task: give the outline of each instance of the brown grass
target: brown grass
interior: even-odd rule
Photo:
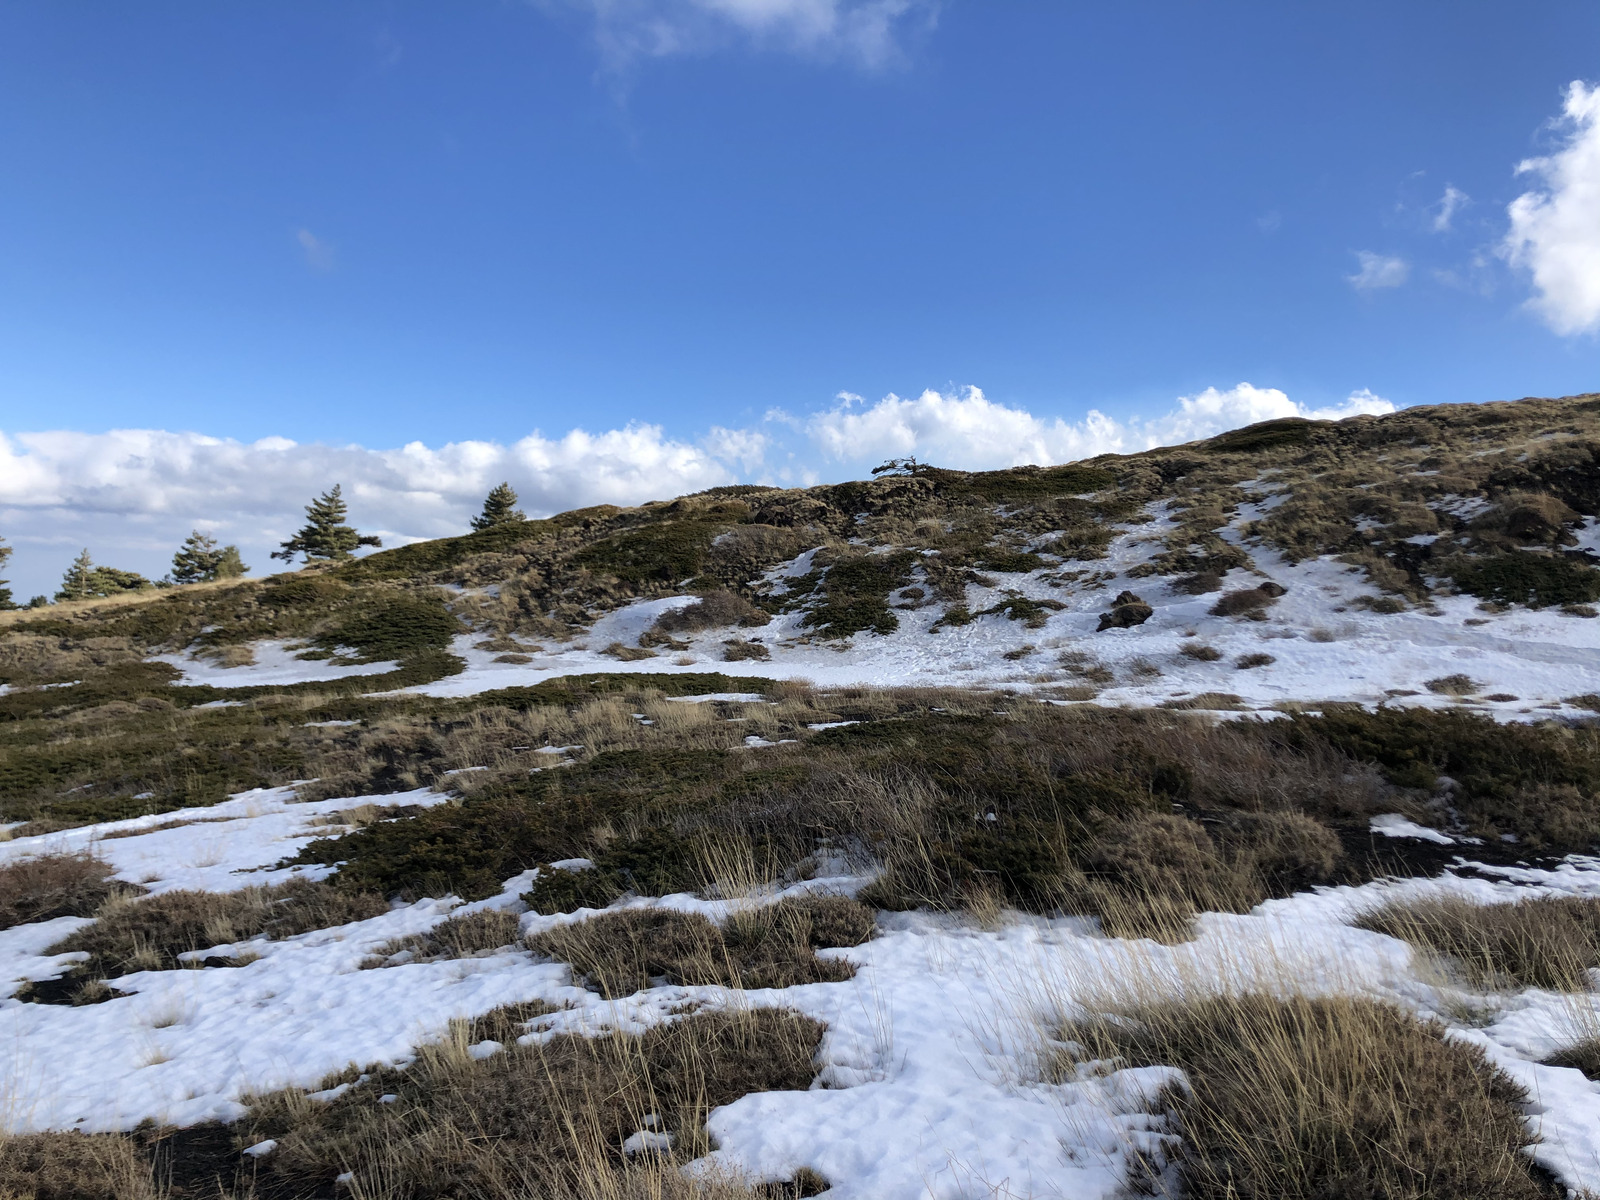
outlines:
[[[1591,1080],[1600,1082],[1600,1037],[1591,1037],[1574,1044],[1543,1060],[1545,1065],[1571,1068],[1578,1070]]]
[[[1163,1098],[1175,1113],[1182,1144],[1168,1143],[1189,1200],[1436,1200],[1555,1200],[1564,1193],[1537,1177],[1522,1150],[1534,1140],[1522,1116],[1527,1095],[1486,1060],[1481,1049],[1445,1039],[1443,1027],[1416,1019],[1391,1005],[1362,998],[1248,995],[1127,1004],[1063,1028],[1063,1073],[1081,1063],[1108,1060],[1124,1066],[1174,1066],[1186,1072],[1188,1089],[1171,1089]],[[1130,1184],[1152,1186],[1160,1161],[1145,1161]]]
[[[536,935],[527,942],[534,951],[571,964],[575,978],[610,999],[647,989],[657,977],[682,985],[716,985],[746,988],[781,988],[809,982],[834,982],[852,978],[855,968],[845,961],[817,959],[813,947],[858,944],[872,934],[872,912],[857,902],[836,895],[792,899],[737,912],[720,928],[702,916],[661,909],[635,909],[603,914]]]
[[[674,1020],[643,1035],[562,1036],[521,1046],[527,1021],[550,1010],[533,1004],[508,1006],[473,1021],[455,1021],[443,1041],[423,1046],[409,1069],[369,1067],[365,1083],[354,1066],[318,1085],[355,1084],[331,1103],[309,1100],[305,1088],[244,1097],[251,1111],[234,1125],[204,1125],[182,1130],[145,1128],[130,1134],[37,1134],[10,1138],[0,1145],[0,1196],[44,1200],[154,1200],[169,1196],[268,1200],[347,1195],[363,1200],[743,1200],[816,1194],[826,1183],[803,1168],[788,1189],[751,1186],[730,1173],[693,1184],[681,1174],[681,1165],[711,1149],[703,1124],[709,1111],[750,1092],[808,1087],[822,1026],[782,1009],[705,1011]],[[634,1159],[622,1153],[622,1142],[648,1122],[674,1139],[671,1151]],[[270,1138],[279,1146],[263,1159],[240,1156],[241,1149]],[[504,1048],[483,1060],[468,1055],[467,1047],[484,1039]],[[353,1175],[348,1189],[334,1183],[346,1171]]]
[[[281,885],[221,893],[179,890],[143,899],[114,898],[99,909],[97,920],[51,948],[48,953],[87,952],[89,959],[73,968],[63,980],[34,986],[25,998],[52,1002],[85,1003],[111,998],[102,981],[143,970],[164,970],[198,964],[178,956],[260,936],[278,939],[376,916],[389,910],[384,898],[369,893],[342,891],[324,883],[295,879]]]
[[[61,916],[90,916],[113,896],[133,896],[143,889],[111,879],[113,867],[88,853],[70,853],[14,859],[0,866],[0,929]]]
[[[1482,685],[1463,674],[1458,673],[1426,681],[1425,685],[1428,690],[1438,694],[1457,696],[1467,696],[1479,691]]]
[[[422,962],[472,957],[518,944],[521,940],[520,921],[516,914],[502,910],[488,909],[449,918],[425,933],[391,941],[379,947],[363,965],[371,967],[393,965],[391,961],[396,955],[407,954],[406,962]]]
[[[1600,966],[1600,898],[1540,897],[1499,904],[1480,904],[1457,896],[1391,903],[1366,914],[1355,923],[1360,927],[1393,936],[1448,957],[1475,983],[1495,987],[1535,987],[1577,992],[1591,988],[1589,972]]]
[[[1200,661],[1210,662],[1219,660],[1222,656],[1220,651],[1209,645],[1196,642],[1186,642],[1179,647],[1179,653],[1187,657]]]

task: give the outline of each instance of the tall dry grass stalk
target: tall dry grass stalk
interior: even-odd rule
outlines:
[[[1600,968],[1600,897],[1544,896],[1487,904],[1460,896],[1440,896],[1391,902],[1368,912],[1355,921],[1359,927],[1397,937],[1421,949],[1446,957],[1471,983],[1488,988],[1536,987],[1580,993],[1594,989],[1596,968]]]

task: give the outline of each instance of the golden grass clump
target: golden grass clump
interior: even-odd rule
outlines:
[[[352,1067],[316,1085],[242,1097],[251,1110],[240,1122],[178,1129],[143,1128],[127,1134],[44,1133],[0,1140],[0,1196],[44,1200],[157,1200],[348,1195],[363,1200],[536,1200],[767,1200],[774,1196],[811,1196],[826,1189],[826,1180],[802,1167],[789,1185],[752,1185],[729,1171],[690,1180],[681,1167],[711,1149],[703,1123],[710,1110],[754,1091],[804,1089],[811,1083],[822,1025],[784,1009],[700,1011],[642,1034],[564,1035],[519,1044],[529,1020],[551,1011],[535,1002],[508,1006],[474,1020],[455,1020],[443,1040],[423,1046],[409,1068]],[[660,1151],[634,1155],[623,1150],[627,1137],[644,1129],[671,1139]],[[259,1159],[240,1151],[271,1138],[278,1146]],[[310,1099],[309,1092],[350,1084],[332,1101]],[[487,1057],[474,1057],[467,1048],[487,1040],[501,1047]]]
[[[295,879],[281,885],[243,889],[227,893],[178,890],[143,899],[114,898],[102,906],[95,921],[49,949],[49,953],[85,952],[90,956],[59,980],[31,986],[24,998],[67,1003],[93,1002],[111,998],[102,981],[138,971],[175,969],[186,964],[179,956],[261,936],[277,939],[377,916],[389,909],[386,901],[379,895],[337,889],[325,883]]]
[[[1600,897],[1543,896],[1496,904],[1483,904],[1461,897],[1447,896],[1389,903],[1365,914],[1355,923],[1362,928],[1396,937],[1413,945],[1448,957],[1476,984],[1491,987],[1535,987],[1580,993],[1592,987],[1590,972],[1600,967]]]
[[[1475,1047],[1445,1038],[1443,1026],[1419,1020],[1391,1004],[1361,998],[1216,994],[1171,1001],[1149,1000],[1121,1005],[1058,1030],[1065,1047],[1057,1064],[1062,1078],[1089,1062],[1180,1068],[1188,1087],[1169,1089],[1162,1098],[1175,1112],[1182,1147],[1173,1147],[1184,1194],[1190,1200],[1423,1200],[1555,1200],[1564,1193],[1538,1176],[1522,1150],[1535,1140],[1522,1115],[1528,1096]],[[1159,1165],[1145,1161],[1134,1169],[1152,1176]]]
[[[423,962],[473,957],[519,944],[521,937],[519,916],[504,910],[487,909],[448,918],[423,934],[393,940],[380,946],[363,965],[371,967],[394,965],[391,961],[398,955],[405,954],[404,962]]]
[[[580,922],[560,926],[528,938],[528,945],[536,952],[567,963],[587,987],[609,998],[620,998],[648,988],[659,978],[681,985],[715,985],[743,988],[782,988],[801,983],[842,981],[853,977],[854,967],[846,961],[818,959],[812,951],[821,946],[858,944],[872,935],[873,915],[864,905],[844,897],[818,896],[791,899],[735,912],[721,928],[702,916],[663,909],[634,909],[605,913]]]
[[[107,863],[86,852],[41,855],[14,859],[0,866],[0,929],[61,916],[90,916],[113,896],[138,894],[143,889],[111,879],[113,868]]]

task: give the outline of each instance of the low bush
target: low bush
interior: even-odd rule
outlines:
[[[891,633],[898,628],[898,619],[889,607],[889,594],[911,582],[910,570],[917,557],[909,551],[896,551],[886,554],[842,557],[829,566],[821,580],[822,599],[807,612],[801,623],[827,638],[845,638],[859,632]]]
[[[1257,588],[1243,589],[1224,593],[1209,611],[1211,615],[1228,617],[1239,616],[1251,616],[1262,613],[1268,607],[1277,603],[1281,590],[1274,591],[1272,585],[1263,585]]]
[[[391,941],[377,948],[366,966],[396,965],[391,961],[404,954],[403,962],[421,962],[468,958],[519,944],[521,940],[520,921],[516,914],[504,910],[487,909],[448,918],[425,933]]]
[[[1057,1032],[1068,1048],[1061,1067],[1064,1076],[1083,1062],[1106,1061],[1125,1067],[1177,1067],[1188,1082],[1163,1094],[1178,1120],[1174,1136],[1149,1169],[1154,1177],[1164,1156],[1175,1157],[1184,1195],[1194,1200],[1368,1200],[1380,1196],[1390,1200],[1557,1200],[1564,1192],[1537,1175],[1523,1149],[1535,1140],[1522,1114],[1528,1096],[1474,1046],[1447,1038],[1443,1026],[1423,1022],[1391,1005],[1364,998],[1246,995],[1116,1004],[1094,1019],[1072,1023]],[[1149,1187],[1158,1181],[1148,1176],[1129,1185]]]
[[[660,640],[669,640],[671,635],[700,632],[707,629],[731,626],[758,627],[770,623],[771,615],[733,592],[723,589],[713,589],[702,594],[694,603],[664,612],[657,618],[641,644],[655,644],[649,639],[651,635],[668,635]]]
[[[1545,1065],[1577,1069],[1592,1081],[1600,1082],[1600,1038],[1587,1038],[1568,1047],[1543,1060]]]
[[[389,910],[383,899],[373,894],[339,890],[325,883],[296,879],[284,884],[223,893],[179,890],[143,899],[116,900],[101,910],[96,921],[51,947],[48,954],[83,952],[89,956],[60,979],[35,985],[19,998],[49,1003],[88,1003],[112,998],[103,982],[138,971],[174,969],[184,965],[179,956],[261,936],[277,939],[374,917]]]
[[[1568,557],[1519,552],[1511,552],[1480,559],[1468,559],[1452,571],[1452,579],[1459,591],[1499,604],[1523,604],[1534,608],[1592,603],[1600,599],[1600,570]]]
[[[116,895],[134,895],[144,890],[133,885],[114,881],[110,864],[87,853],[62,853],[13,859],[0,866],[0,929],[61,916],[90,916],[106,901]]]
[[[1495,987],[1534,987],[1583,992],[1591,987],[1589,972],[1600,967],[1600,898],[1540,897],[1499,904],[1479,904],[1457,896],[1390,903],[1366,914],[1356,922],[1359,927],[1386,934],[1449,957],[1476,983]]]
[[[701,915],[662,909],[631,909],[605,913],[529,937],[528,944],[533,951],[570,964],[577,979],[607,998],[619,998],[646,989],[658,978],[680,985],[716,985],[744,988],[781,988],[809,982],[837,982],[852,977],[855,969],[845,961],[817,959],[811,951],[832,937],[848,937],[856,945],[871,931],[871,913],[856,902],[836,897],[828,901],[793,900],[738,912],[721,929]]]

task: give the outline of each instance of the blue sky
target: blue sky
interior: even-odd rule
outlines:
[[[1305,411],[1338,411],[1362,388],[1397,405],[1567,394],[1600,387],[1600,120],[1568,86],[1600,77],[1600,8],[1591,3],[1030,3],[900,0],[576,0],[323,4],[0,5],[0,477],[0,530],[18,549],[12,577],[53,580],[85,539],[102,559],[159,570],[173,534],[200,522],[257,547],[283,535],[320,472],[342,469],[370,524],[398,537],[444,533],[490,473],[512,474],[537,508],[656,495],[733,477],[796,481],[858,474],[878,452],[915,447],[957,461],[973,427],[1003,439],[969,465],[1106,448],[1083,425],[1092,409],[1148,440],[1212,427],[1166,419],[1211,387],[1227,395],[1213,424],[1272,412],[1232,391],[1243,381]],[[932,391],[923,409],[883,410],[883,398]],[[1508,204],[1533,196],[1517,239]]]

